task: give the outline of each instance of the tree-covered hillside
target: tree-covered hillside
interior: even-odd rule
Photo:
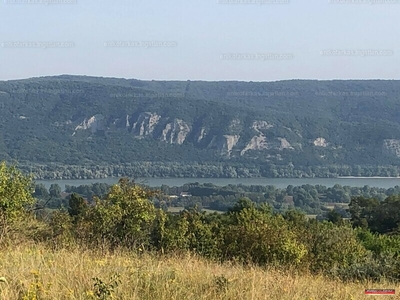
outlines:
[[[31,164],[90,165],[104,165],[149,162],[177,163],[188,165],[199,163],[213,165],[261,166],[260,174],[275,175],[270,166],[276,166],[277,170],[294,168],[308,173],[306,169],[331,166],[357,168],[397,165],[400,161],[400,81],[369,80],[323,81],[300,80],[273,82],[256,82],[148,81],[63,75],[59,76],[0,82],[0,159],[13,160]],[[396,170],[387,175],[397,176]]]

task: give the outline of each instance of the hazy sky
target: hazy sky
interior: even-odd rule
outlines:
[[[226,0],[227,4],[214,0],[165,1],[161,0],[0,0],[0,80],[66,74],[165,80],[224,80],[269,81],[288,79],[399,79],[400,63],[400,0]],[[65,5],[59,2],[73,2]]]

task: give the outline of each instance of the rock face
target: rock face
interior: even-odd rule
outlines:
[[[291,145],[287,140],[286,138],[278,138],[279,142],[280,140],[280,145],[279,150],[288,149],[294,150],[292,149],[294,149]]]
[[[274,127],[275,126],[265,121],[254,121],[251,127],[258,135],[252,137],[250,141],[248,142],[240,153],[241,156],[245,155],[246,152],[250,151],[261,151],[271,149],[276,149],[280,150],[287,149],[293,149],[289,142],[284,138],[279,138],[267,140],[265,135],[266,131]]]
[[[163,130],[160,139],[165,142],[173,144],[177,144],[182,145],[185,141],[187,136],[191,130],[190,126],[182,120],[178,119],[175,119],[172,123],[168,123]]]
[[[105,130],[105,120],[103,115],[99,114],[93,116],[88,119],[86,119],[75,128],[75,132],[72,134],[75,135],[78,130],[89,130],[93,133],[97,133],[96,132],[101,130]]]
[[[129,116],[130,115],[126,115],[125,123],[125,127],[128,128],[130,127]]]
[[[201,128],[198,134],[196,139],[197,143],[201,142],[205,136],[205,128]]]
[[[273,125],[268,123],[269,122],[263,121],[254,121],[252,127],[252,128],[258,132],[262,131],[263,130],[267,130],[273,127]]]
[[[324,147],[324,148],[328,146],[328,144],[326,140],[325,139],[325,138],[320,137],[316,139],[313,142],[314,146],[319,147]]]
[[[395,157],[400,157],[400,140],[392,139],[385,139],[383,143],[383,149],[387,154],[397,156]]]
[[[186,142],[195,144],[199,147],[216,150],[220,155],[230,157],[234,155],[244,156],[248,151],[265,151],[271,149],[275,150],[294,149],[286,138],[272,138],[268,140],[266,136],[268,130],[275,126],[265,121],[256,120],[246,130],[253,130],[256,134],[249,140],[245,140],[241,139],[241,134],[244,129],[244,123],[237,119],[234,119],[229,123],[226,134],[219,134],[216,132],[210,135],[208,124],[190,124],[181,119],[172,119],[168,117],[164,117],[154,112],[141,112],[133,115],[126,115],[115,118],[109,122],[118,128],[124,128],[139,138],[148,138],[161,141],[170,144],[182,145]],[[104,130],[108,129],[104,116],[99,114],[83,120],[80,124],[77,125],[73,134],[80,130],[95,133],[100,130]],[[320,143],[324,144],[324,140]]]
[[[136,120],[129,116],[130,115],[126,116],[125,127],[129,128],[131,123],[133,122],[130,132],[131,131],[135,136],[143,138],[148,136],[154,139],[158,139],[167,143],[180,145],[184,143],[188,135],[191,131],[191,126],[182,120],[180,119],[175,119],[171,122],[168,118],[164,118],[156,113],[144,112],[140,113]]]
[[[225,135],[222,137],[226,140],[223,141],[221,149],[220,148],[221,154],[230,155],[233,148],[238,142],[240,137],[239,135]]]
[[[226,156],[230,156],[234,147],[238,142],[241,136],[237,135],[224,135],[222,136],[214,136],[211,142],[208,146],[210,148],[218,149],[217,150],[220,154]]]
[[[124,120],[122,124],[126,128],[133,134],[138,137],[143,138],[147,137],[155,139],[171,144],[182,145],[188,138],[193,131],[192,139],[188,142],[201,143],[207,136],[207,129],[205,124],[197,128],[181,119],[173,119],[172,121],[168,118],[163,118],[160,114],[149,112],[143,112],[138,114],[136,118],[129,115],[115,120]],[[276,149],[280,150],[293,148],[286,138],[277,138],[268,142],[264,133],[274,126],[265,121],[254,121],[250,128],[254,130],[257,134],[251,138],[249,142],[243,141],[242,146],[239,145],[240,136],[240,132],[243,126],[239,120],[234,119],[230,122],[229,131],[233,132],[237,132],[237,134],[214,135],[209,137],[209,141],[205,148],[214,149],[221,155],[230,157],[234,149],[243,156],[247,151],[261,151],[271,149]],[[85,120],[76,127],[74,134],[79,130],[87,130],[94,133],[100,130],[105,130],[105,118],[101,115],[96,115]]]
[[[132,129],[132,133],[136,135],[141,137],[145,136],[150,135],[152,134],[161,117],[162,116],[160,116],[154,113],[146,112],[145,113],[141,113],[138,118],[133,124]],[[129,124],[129,118],[127,118],[127,124]]]
[[[251,150],[261,151],[262,150],[268,149],[268,145],[266,139],[267,138],[263,135],[259,135],[261,136],[254,136],[250,141],[240,153],[242,156],[248,151]]]

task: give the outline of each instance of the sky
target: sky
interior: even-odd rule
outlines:
[[[1,0],[0,5],[0,80],[5,80],[66,74],[140,79],[145,80],[208,80],[272,81],[294,79],[399,79],[400,61],[400,0],[180,0],[171,1],[161,0]]]

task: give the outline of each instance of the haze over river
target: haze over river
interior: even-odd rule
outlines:
[[[358,178],[350,177],[344,178],[144,178],[136,179],[136,182],[143,183],[152,187],[158,187],[164,184],[170,186],[181,186],[187,183],[212,183],[219,186],[223,186],[231,184],[256,185],[273,185],[279,188],[285,188],[289,185],[298,186],[307,184],[314,185],[321,185],[331,187],[337,184],[344,186],[362,187],[368,185],[371,187],[390,188],[400,184],[400,178],[380,178],[374,177],[368,178],[362,177]],[[110,184],[114,184],[118,182],[118,178],[108,178],[104,179],[89,179],[67,180],[37,180],[36,183],[43,183],[48,189],[52,183],[58,183],[63,190],[66,185],[76,186],[83,185],[89,185],[98,182]]]

